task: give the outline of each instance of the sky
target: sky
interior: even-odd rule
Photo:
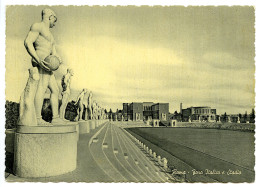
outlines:
[[[93,99],[107,109],[122,109],[122,103],[129,102],[166,102],[170,104],[170,112],[179,111],[179,104],[183,102],[183,108],[194,106],[209,106],[217,109],[218,115],[226,112],[230,114],[250,112],[254,108],[255,98],[254,88],[255,84],[254,76],[255,72],[254,58],[255,54],[254,41],[255,37],[254,22],[254,7],[193,7],[171,6],[166,7],[158,6],[151,7],[147,6],[136,7],[132,6],[123,7],[103,6],[53,6],[52,9],[56,12],[58,19],[57,24],[51,30],[56,42],[58,52],[64,63],[58,70],[54,72],[59,86],[62,75],[66,73],[68,66],[74,70],[71,99],[74,100],[83,88],[87,88],[93,92]],[[9,6],[6,11],[6,99],[17,102],[25,86],[28,76],[28,70],[31,66],[30,57],[24,47],[23,43],[31,25],[36,22],[41,21],[41,10],[47,6]]]

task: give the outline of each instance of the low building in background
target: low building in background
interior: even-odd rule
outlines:
[[[198,107],[190,107],[186,109],[182,109],[182,121],[202,121],[215,122],[216,120],[216,116],[217,114],[216,109],[211,109],[211,107],[205,106],[202,106]]]
[[[157,119],[161,121],[168,121],[169,117],[168,119],[169,113],[169,103],[159,103],[152,105],[153,119]]]
[[[169,113],[169,103],[163,103],[143,102],[144,103],[137,102],[133,102],[131,103],[123,103],[123,106],[122,115],[124,115],[124,119],[126,120],[133,121],[140,121],[144,120],[145,121],[155,119],[157,119],[161,121],[166,121],[170,118],[168,117]]]

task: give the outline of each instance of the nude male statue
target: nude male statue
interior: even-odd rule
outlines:
[[[100,117],[100,107],[98,103],[96,105],[96,112],[97,114],[96,117],[97,115],[96,119],[98,120]]]
[[[92,106],[93,119],[97,119],[97,107],[96,109],[97,105],[96,107],[96,101],[93,101]]]
[[[61,94],[62,96],[62,104],[60,108],[60,118],[65,119],[65,111],[69,100],[70,92],[71,78],[74,74],[73,70],[71,69],[67,69],[67,73],[62,77],[62,81],[61,82],[62,88],[63,90]]]
[[[89,116],[90,114],[90,118],[92,121],[93,117],[92,104],[93,104],[92,101],[92,95],[93,97],[91,90],[88,97],[88,107],[87,108],[90,113]]]
[[[75,105],[77,105],[77,102],[79,104],[78,111],[79,117],[78,115],[78,120],[81,121],[82,121],[83,109],[84,111],[83,103],[84,97],[87,92],[87,89],[83,89],[81,93],[79,95],[76,101]]]
[[[88,115],[89,111],[88,113],[88,107],[89,103],[88,102],[88,98],[87,101],[86,99],[84,103],[86,108],[85,113],[85,121],[89,120],[88,119],[89,113]],[[85,97],[86,95],[86,94],[88,95],[90,94],[88,94],[86,92]]]
[[[37,121],[37,125],[48,125],[63,124],[66,122],[60,118],[58,112],[58,101],[59,89],[57,84],[56,79],[52,71],[44,64],[44,60],[47,56],[52,55],[56,55],[55,43],[53,36],[49,29],[54,27],[57,20],[56,14],[50,8],[46,8],[42,10],[42,21],[35,23],[31,26],[30,30],[24,42],[25,47],[27,51],[32,58],[32,66],[38,68],[39,76],[40,76],[34,101],[35,105],[35,109]],[[51,92],[50,102],[51,102],[53,116],[52,120],[52,124],[49,123],[43,120],[41,114],[45,92],[49,88]]]

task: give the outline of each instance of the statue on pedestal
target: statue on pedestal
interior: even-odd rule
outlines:
[[[92,106],[93,105],[92,100],[92,95],[93,97],[91,90],[88,96],[87,102],[88,104],[87,108],[89,113],[90,119],[91,121],[93,119],[93,115]]]
[[[237,124],[238,123],[240,123],[240,117],[238,116]]]
[[[57,56],[55,46],[54,38],[49,29],[54,27],[57,20],[56,14],[50,8],[46,8],[42,10],[42,18],[41,22],[34,23],[31,27],[24,42],[25,47],[28,53],[32,58],[32,66],[36,67],[29,70],[30,75],[25,89],[21,97],[20,104],[20,114],[19,125],[32,125],[30,126],[45,125],[62,124],[67,123],[59,117],[58,108],[58,101],[59,89],[57,84],[56,79],[53,73],[58,68],[61,63],[61,59]],[[44,98],[45,93],[48,87],[51,92],[50,100],[51,104],[53,117],[52,118],[52,123],[49,123],[43,120],[41,114]],[[27,112],[30,111],[30,114]]]
[[[96,101],[93,101],[92,105],[92,109],[93,119],[95,119],[96,121],[97,117],[97,110],[96,106],[97,108],[96,103],[97,105]]]
[[[231,118],[232,117],[228,116],[228,123],[231,123]]]
[[[78,103],[78,112],[77,110],[78,115],[77,117],[79,118],[75,120],[78,121],[82,121],[83,109],[84,109],[83,104],[84,97],[87,92],[87,89],[83,89],[82,91],[77,98],[76,102],[75,103],[76,106]]]
[[[101,106],[98,106],[98,118],[99,120],[102,119],[102,110]]]
[[[61,92],[62,98],[62,104],[60,108],[60,118],[65,119],[65,112],[69,99],[70,94],[70,90],[71,78],[74,74],[72,69],[67,69],[67,73],[62,77],[61,86],[62,84],[62,94]]]
[[[101,119],[105,119],[105,117],[104,114],[105,116],[104,108],[101,108]]]
[[[99,117],[99,106],[97,102],[96,104],[96,118],[98,121]]]
[[[84,103],[86,109],[85,110],[85,116],[84,114],[85,118],[85,120],[86,122],[89,118],[89,113],[88,109],[89,111],[88,107],[89,103],[88,105],[88,99],[84,101],[87,101],[85,102]],[[89,93],[88,96],[87,97],[89,97]],[[87,92],[85,95],[86,96]]]

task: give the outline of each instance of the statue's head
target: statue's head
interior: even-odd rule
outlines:
[[[87,93],[87,89],[85,87],[82,91],[82,92]]]
[[[73,69],[68,68],[67,71],[67,73],[70,73],[72,77],[74,74]]]
[[[55,22],[57,21],[57,17],[54,11],[49,8],[46,8],[42,10],[42,20],[49,20],[49,27],[51,28],[55,26]]]

